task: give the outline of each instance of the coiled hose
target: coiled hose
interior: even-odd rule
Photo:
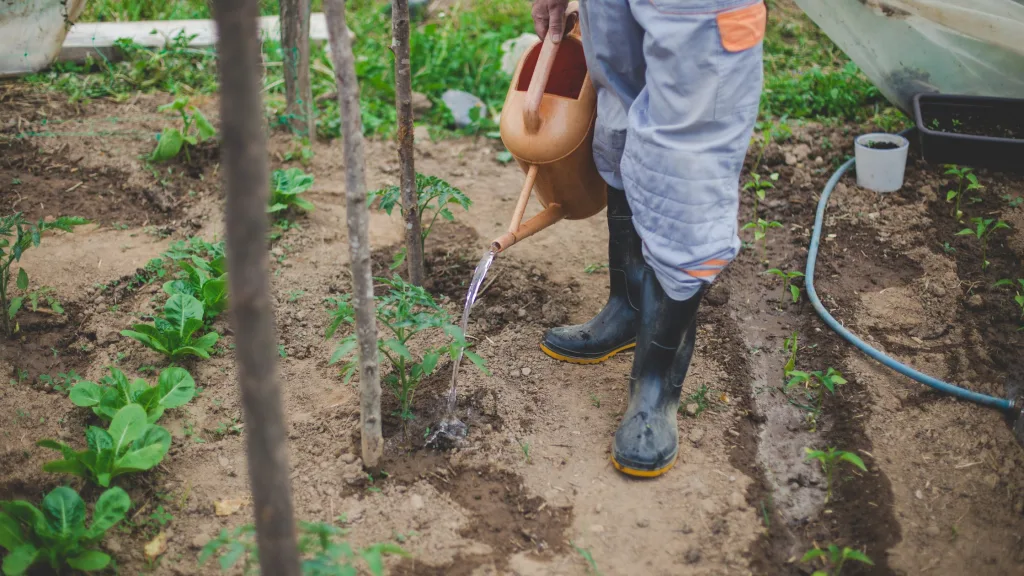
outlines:
[[[840,179],[856,162],[852,157],[836,170],[823,189],[817,210],[809,248],[805,276],[806,291],[813,306],[823,321],[840,336],[870,357],[901,374],[928,386],[940,392],[1006,412],[1015,412],[1015,401],[974,392],[942,381],[918,371],[895,360],[870,346],[844,327],[825,309],[817,295],[814,285],[814,274],[824,216],[830,196]],[[908,130],[900,133],[906,137]]]

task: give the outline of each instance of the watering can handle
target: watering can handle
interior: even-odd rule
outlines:
[[[531,80],[527,93],[523,113],[524,125],[528,133],[535,134],[539,129],[541,124],[540,107],[543,95],[551,73],[559,45],[553,42],[550,27],[548,33],[544,40]],[[571,2],[567,7],[565,14],[566,26],[566,32],[563,36],[563,42],[570,30],[569,21],[571,16],[577,16],[578,24],[578,2]]]

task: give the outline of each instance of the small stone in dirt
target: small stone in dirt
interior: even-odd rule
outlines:
[[[936,283],[937,284],[931,284],[929,288],[932,294],[937,297],[944,297],[947,293],[944,287]]]
[[[730,506],[737,509],[743,509],[746,505],[746,501],[743,495],[738,492],[732,492],[729,496],[728,500]]]
[[[816,156],[814,160],[814,164],[819,166],[823,164],[824,164],[824,158],[820,156]]]
[[[796,156],[791,153],[786,153],[784,159],[785,157],[785,164],[791,166],[796,165],[798,161]]]
[[[349,453],[345,453],[340,457],[341,461],[345,464],[351,464],[355,462],[358,458],[355,454]]]
[[[193,549],[200,549],[204,547],[210,538],[204,532],[200,532],[193,537],[190,543],[190,547]]]
[[[701,552],[699,547],[690,547],[684,554],[684,559],[686,563],[691,564],[695,564],[700,561],[701,557]]]
[[[729,289],[721,285],[714,285],[708,292],[705,299],[711,306],[721,306],[727,304],[730,298],[730,293]]]
[[[694,445],[699,445],[704,435],[703,429],[698,428],[694,428],[687,437]]]
[[[568,312],[565,306],[559,303],[553,301],[549,301],[543,305],[542,312],[545,322],[550,325],[557,325],[562,324],[568,319]]]
[[[650,522],[649,519],[645,518],[640,518],[642,519],[637,520],[636,525],[640,528],[646,528],[650,526]]]
[[[104,542],[104,548],[113,555],[117,555],[121,553],[122,549],[122,546],[120,541],[111,537]]]
[[[974,294],[967,299],[966,304],[967,308],[974,310],[978,310],[984,306],[984,300],[980,294]]]
[[[605,529],[604,528],[603,526],[598,524],[594,524],[589,527],[590,532],[595,533],[603,533]]]
[[[517,310],[517,317],[521,319],[526,317],[527,313],[525,309],[521,308]]]
[[[998,475],[994,473],[992,473],[985,476],[983,480],[986,485],[992,489],[995,489],[999,485],[1000,479]]]
[[[361,484],[366,481],[366,476],[362,469],[361,463],[358,459],[351,464],[346,465],[342,470],[341,473],[342,480],[349,485],[356,485]]]
[[[423,497],[417,494],[413,494],[410,498],[410,506],[415,510],[419,510],[425,507]]]
[[[680,528],[680,532],[683,534],[691,534],[693,531],[692,527],[688,524],[684,522]]]
[[[792,150],[797,159],[802,161],[809,157],[811,150],[810,146],[805,143],[801,143],[794,146],[793,150]]]
[[[915,491],[915,497],[919,500],[923,500],[924,496],[923,497],[923,492],[919,489]]]
[[[521,374],[524,376],[529,376],[532,372],[531,368],[527,367],[523,367],[521,370]]]
[[[938,526],[934,525],[930,525],[925,529],[926,534],[932,537],[936,537],[940,535],[940,530]]]
[[[696,403],[690,403],[685,406],[685,411],[686,415],[692,417],[696,417],[698,413],[699,409],[699,405]]]
[[[595,507],[595,513],[601,514],[600,513],[602,512],[603,508],[602,504],[600,503],[598,503]]]

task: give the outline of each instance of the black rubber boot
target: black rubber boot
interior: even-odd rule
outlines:
[[[608,187],[609,263],[610,293],[607,304],[594,318],[582,325],[554,328],[547,331],[542,340],[541,347],[546,354],[555,359],[580,364],[593,364],[603,362],[619,352],[633,348],[636,344],[636,320],[638,316],[640,288],[644,264],[641,241],[632,223],[632,215],[624,191]]]
[[[672,467],[676,460],[678,452],[677,414],[682,387],[692,356],[696,339],[696,313],[705,290],[701,289],[697,294],[685,301],[677,301],[667,297],[651,268],[645,268],[639,322],[640,329],[630,378],[629,405],[614,438],[612,460],[615,468],[628,475],[643,477],[658,476]]]

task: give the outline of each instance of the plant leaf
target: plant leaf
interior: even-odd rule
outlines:
[[[28,289],[29,281],[28,276],[24,268],[20,268],[18,272],[16,283],[17,286],[20,290],[25,291]]]
[[[807,562],[826,555],[826,551],[816,548],[811,550],[807,551],[801,559],[801,562]]]
[[[192,117],[196,127],[200,140],[205,140],[214,137],[216,134],[216,130],[201,111],[193,107],[193,113]]]
[[[412,360],[413,358],[407,347],[401,342],[395,339],[391,339],[382,343],[382,346],[391,350],[407,360]]]
[[[114,464],[114,476],[129,472],[149,470],[160,462],[169,449],[171,442],[171,435],[164,427],[151,424],[146,426],[143,433]]]
[[[874,565],[873,561],[865,554],[857,550],[849,548],[844,548],[842,556],[847,559],[851,559],[870,565]]]
[[[82,381],[72,387],[69,396],[72,403],[80,407],[90,407],[99,405],[102,398],[103,390],[99,385],[89,381]]]
[[[26,543],[14,549],[3,559],[2,570],[5,576],[20,576],[26,573],[29,568],[36,562],[39,552],[32,544]]]
[[[48,524],[55,534],[62,538],[66,538],[83,531],[86,511],[84,500],[72,489],[63,485],[47,494],[42,503],[42,510]]]
[[[145,410],[139,404],[130,404],[118,410],[113,418],[108,430],[113,442],[113,450],[115,457],[119,456],[128,448],[130,444],[142,435],[147,429],[147,419]]]
[[[357,346],[357,339],[349,337],[342,341],[333,353],[329,361],[329,365],[333,365],[349,355]]]
[[[862,471],[867,472],[866,466],[864,464],[861,458],[857,455],[853,453],[849,452],[844,452],[840,455],[840,459],[849,462],[854,465]]]
[[[107,490],[101,495],[96,504],[93,514],[93,521],[84,537],[92,542],[103,537],[104,533],[123,519],[132,505],[127,492],[117,486]]]
[[[166,409],[177,408],[189,402],[195,396],[195,382],[187,370],[175,366],[164,370],[160,373],[157,388],[157,404]]]
[[[150,348],[166,355],[170,355],[170,353],[162,341],[154,337],[139,331],[140,328],[154,328],[153,326],[141,324],[134,325],[135,330],[124,330],[120,332],[121,335],[138,341]]]
[[[14,518],[4,512],[0,512],[0,546],[8,551],[12,551],[25,543],[25,538],[20,523]]]
[[[486,361],[481,357],[477,354],[471,350],[464,350],[465,357],[469,359],[474,365],[486,375],[490,376],[490,372],[486,365]]]
[[[111,560],[110,556],[97,550],[90,550],[82,553],[77,556],[67,558],[67,563],[70,567],[84,572],[88,572],[101,570],[107,567]]]
[[[185,140],[181,132],[175,128],[168,127],[163,129],[158,138],[158,142],[156,147],[151,154],[150,159],[157,162],[163,162],[175,158],[180,152],[184,144]]]

